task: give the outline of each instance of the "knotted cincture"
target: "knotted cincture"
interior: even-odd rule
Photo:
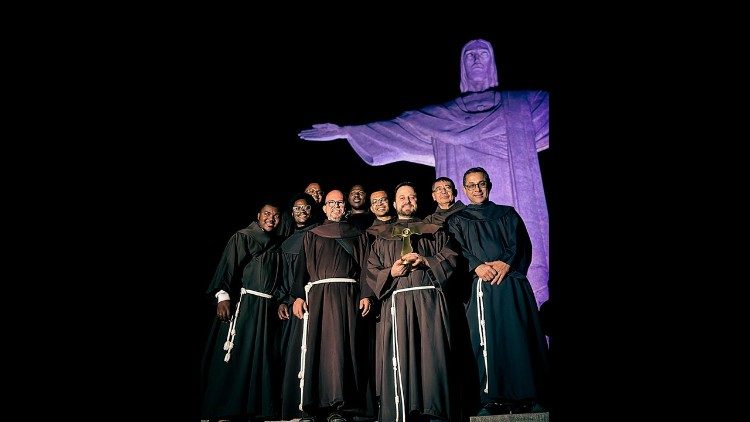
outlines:
[[[240,312],[240,308],[244,294],[250,294],[268,299],[272,297],[271,295],[242,287],[241,290],[241,294],[235,311],[235,315],[230,318],[230,323],[226,340],[223,347],[223,350],[227,351],[223,360],[228,363],[231,357],[231,351],[234,346],[234,342],[236,335],[236,326]]]
[[[305,372],[305,361],[307,346],[307,337],[309,317],[309,312],[305,311],[303,315],[303,330],[301,347],[300,366],[300,372],[298,373],[300,392],[300,402],[298,407],[300,411],[303,411],[304,380]],[[356,280],[348,278],[326,278],[328,279],[323,279],[313,282],[308,282],[305,286],[305,304],[309,303],[309,292],[313,285],[329,283],[357,283]]]
[[[395,401],[396,411],[395,422],[399,422],[399,406],[401,409],[401,415],[403,415],[404,421],[406,421],[405,400],[400,400],[399,390],[403,396],[403,384],[400,363],[400,359],[398,343],[396,313],[395,299],[397,294],[409,291],[412,291],[428,289],[435,289],[435,286],[417,286],[419,287],[414,287],[399,289],[394,291],[391,297],[391,306],[392,342],[392,363],[394,378]]]
[[[480,344],[483,348],[483,355],[485,367],[486,379],[486,384],[484,389],[484,393],[488,393],[489,378],[488,367],[488,356],[486,332],[484,303],[483,298],[484,294],[482,288],[482,279],[478,277],[477,286],[477,300],[478,324],[480,340]]]

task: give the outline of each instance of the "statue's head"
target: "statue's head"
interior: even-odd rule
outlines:
[[[462,93],[467,92],[471,92],[482,91],[492,87],[498,86],[498,78],[493,49],[490,43],[481,39],[469,41],[462,49],[461,58],[461,74],[460,89]]]

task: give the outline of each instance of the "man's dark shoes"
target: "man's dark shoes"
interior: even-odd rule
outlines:
[[[492,414],[485,404],[479,411],[476,416],[491,416]]]
[[[510,414],[513,410],[512,406],[506,403],[490,402],[484,405],[477,414],[477,416],[487,416],[505,414]]]

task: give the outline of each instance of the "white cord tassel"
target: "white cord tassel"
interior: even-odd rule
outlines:
[[[395,393],[396,415],[395,422],[399,422],[399,404],[401,405],[401,409],[404,421],[406,421],[405,402],[405,397],[400,398],[399,393],[400,390],[403,397],[404,393],[402,375],[400,365],[400,357],[398,344],[396,312],[395,299],[397,294],[403,292],[428,289],[435,289],[435,286],[421,286],[417,287],[413,287],[400,289],[394,291],[391,296],[391,313],[392,335],[392,350],[393,356],[392,363],[394,370],[394,385]]]
[[[229,362],[231,355],[231,350],[233,349],[236,332],[236,326],[240,312],[243,297],[245,294],[249,294],[268,299],[273,297],[269,294],[249,289],[241,288],[241,292],[234,316],[230,318],[229,326],[227,334],[227,339],[223,346],[223,350],[227,351],[224,358],[224,362]]]
[[[230,319],[230,323],[228,332],[228,336],[227,340],[224,345],[224,348],[227,352],[223,360],[228,363],[231,357],[231,351],[234,345],[234,339],[236,335],[236,325],[240,313],[240,309],[243,297],[246,293],[243,288],[236,308],[235,315]]]
[[[482,288],[482,283],[483,281],[480,277],[477,282],[477,302],[478,319],[480,340],[480,344],[483,348],[483,355],[485,367],[486,379],[486,384],[484,389],[484,393],[488,393],[489,376],[488,369],[488,356],[486,332],[484,303],[483,298],[484,294]]]
[[[298,407],[301,412],[303,409],[304,380],[305,374],[305,361],[307,346],[307,337],[309,316],[309,312],[305,311],[303,315],[303,333],[301,349],[300,366],[300,371],[297,376],[300,380],[300,402]],[[357,283],[357,281],[349,278],[329,278],[327,279],[323,279],[313,282],[308,282],[305,286],[305,303],[309,305],[309,291],[313,285],[329,283]]]
[[[391,306],[390,313],[391,311],[392,331],[392,363],[394,380],[395,398],[395,407],[396,411],[395,422],[399,422],[399,406],[400,402],[399,391],[400,384],[399,381],[401,377],[398,358],[397,331],[395,299],[395,295],[392,295],[391,300]],[[402,386],[400,391],[403,391]]]
[[[300,397],[299,410],[302,411],[303,409],[304,382],[305,368],[305,361],[307,346],[307,337],[309,317],[309,312],[305,311],[303,315],[303,330],[301,346],[300,365],[300,372],[298,373],[300,392]],[[313,284],[309,283],[305,287],[305,302],[307,305],[309,298],[309,292]]]

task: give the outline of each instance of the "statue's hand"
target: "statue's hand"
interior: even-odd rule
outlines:
[[[302,139],[313,141],[327,141],[346,138],[345,130],[336,124],[328,123],[323,124],[315,124],[311,129],[303,130],[297,134]]]

